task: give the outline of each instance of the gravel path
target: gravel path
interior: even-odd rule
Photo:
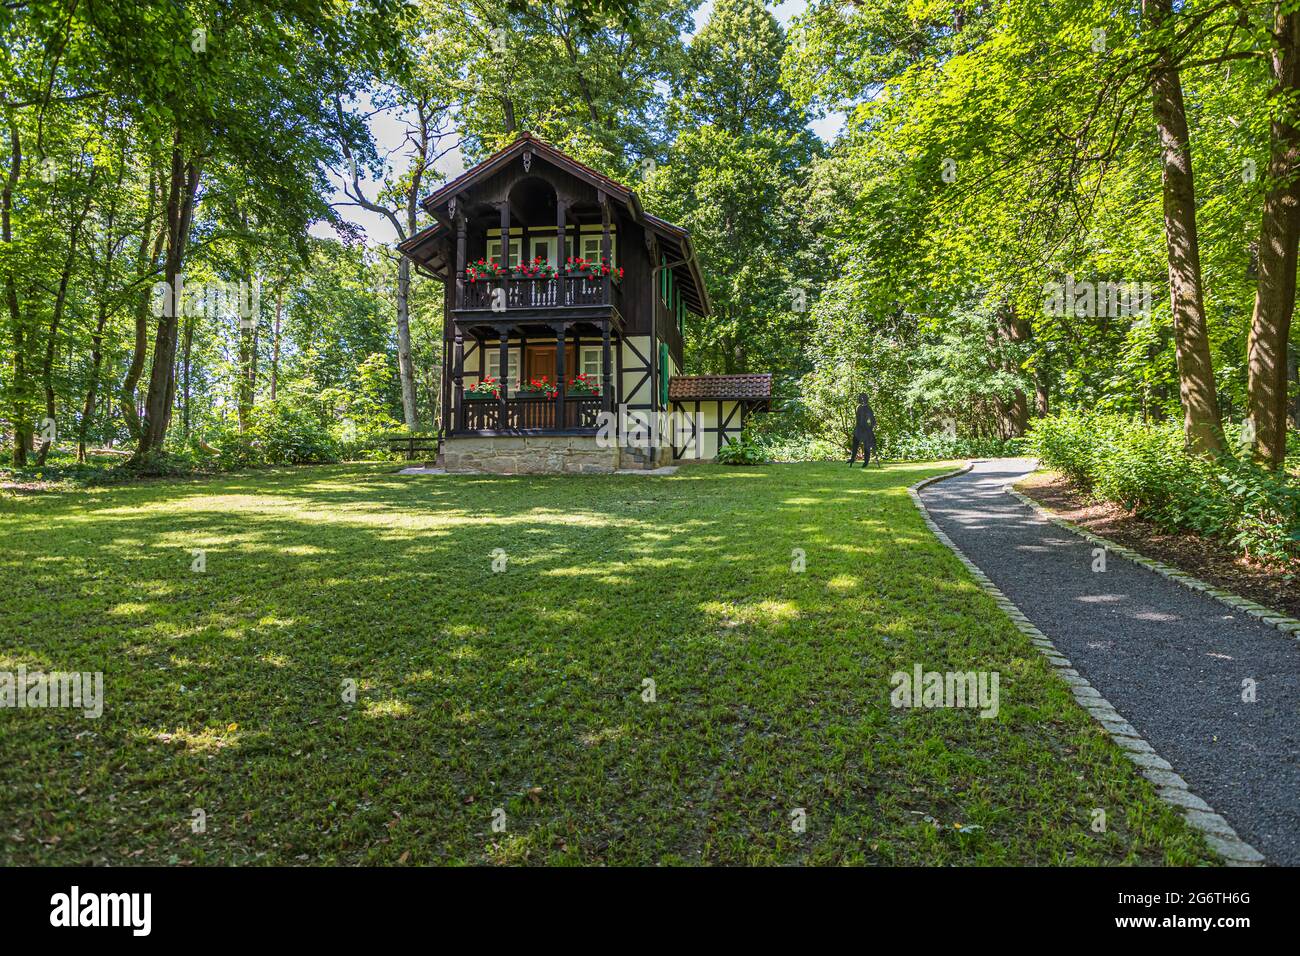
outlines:
[[[969,473],[928,486],[920,494],[933,519],[964,553],[1050,638],[1073,665],[1235,829],[1273,864],[1300,865],[1300,641],[1217,601],[1113,554],[1107,554],[1105,572],[1093,572],[1093,544],[1042,519],[1002,488],[1035,470],[1032,459],[1006,459],[977,462]],[[1243,680],[1255,681],[1256,703],[1243,702]]]

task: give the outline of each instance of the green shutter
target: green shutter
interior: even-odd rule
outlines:
[[[659,382],[660,406],[666,408],[668,404],[669,384],[669,348],[667,343],[661,342],[659,346],[659,361],[660,377]]]

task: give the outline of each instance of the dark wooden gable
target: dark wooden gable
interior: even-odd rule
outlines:
[[[486,232],[494,228],[494,215],[500,203],[511,203],[511,219],[517,222],[554,223],[556,218],[553,203],[564,202],[570,223],[597,224],[608,214],[620,236],[620,265],[633,266],[633,242],[646,249],[647,274],[657,266],[668,265],[688,310],[706,316],[710,309],[706,287],[687,231],[644,212],[634,192],[525,132],[515,141],[423,199],[421,206],[435,218],[436,222],[399,245],[400,250],[419,265],[445,281],[453,269],[453,218],[466,215],[478,228],[470,237],[471,259],[483,254]],[[552,203],[547,209],[527,208],[526,203]],[[546,188],[527,189],[530,180]]]

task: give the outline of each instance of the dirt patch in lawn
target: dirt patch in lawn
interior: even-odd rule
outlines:
[[[1091,531],[1222,588],[1300,619],[1300,582],[1295,575],[1252,562],[1240,556],[1226,543],[1192,534],[1168,532],[1112,503],[1096,501],[1079,491],[1061,476],[1049,473],[1033,475],[1017,485],[1018,489],[1062,517]]]

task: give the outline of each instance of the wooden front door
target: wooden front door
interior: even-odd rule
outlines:
[[[525,379],[530,381],[535,379],[539,380],[544,376],[552,383],[557,383],[556,368],[556,345],[537,345],[529,344],[527,348]],[[566,378],[572,378],[578,370],[576,366],[576,348],[570,344],[566,349]]]

